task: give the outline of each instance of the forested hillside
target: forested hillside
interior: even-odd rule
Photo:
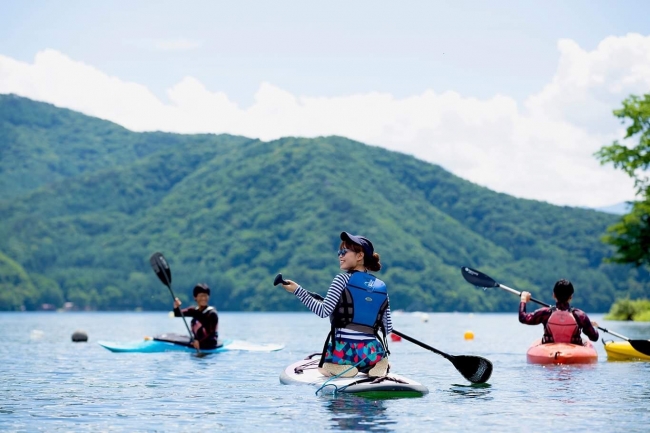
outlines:
[[[457,177],[437,166],[404,155],[338,137],[286,138],[270,142],[226,135],[189,135],[131,132],[114,124],[60,108],[10,95],[0,96],[0,310],[39,309],[45,302],[60,307],[67,301],[82,309],[169,309],[171,297],[149,268],[148,257],[155,251],[163,252],[172,266],[174,290],[186,299],[194,282],[205,281],[214,289],[212,299],[219,308],[229,310],[299,310],[302,304],[271,282],[278,271],[323,295],[338,269],[338,234],[343,230],[368,236],[373,242],[384,266],[379,276],[388,283],[393,309],[444,311],[516,311],[518,298],[503,292],[484,292],[465,283],[458,268],[464,265],[478,268],[514,288],[532,291],[537,298],[551,301],[551,287],[558,278],[570,278],[576,286],[576,305],[589,311],[606,311],[618,296],[649,297],[650,287],[648,269],[601,264],[610,251],[599,239],[618,217],[591,210],[555,206],[496,193]]]

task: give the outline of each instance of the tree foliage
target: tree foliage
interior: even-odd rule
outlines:
[[[615,116],[631,124],[627,127],[625,139],[639,140],[637,144],[615,142],[611,145],[602,147],[596,154],[602,164],[612,163],[616,169],[620,169],[634,179],[638,200],[633,202],[630,212],[609,228],[608,234],[602,239],[616,248],[615,255],[608,260],[617,263],[631,263],[637,266],[650,265],[650,186],[647,172],[650,165],[650,93],[641,97],[633,95],[623,101],[623,108],[614,111]]]
[[[620,221],[608,228],[608,234],[603,237],[604,241],[616,247],[616,252],[609,260],[616,263],[633,263],[635,266],[650,265],[650,200],[646,199],[647,200],[634,202],[630,213],[623,216]]]
[[[301,310],[301,304],[271,282],[278,271],[309,289],[324,294],[338,269],[337,250],[341,230],[366,235],[374,242],[383,266],[379,276],[388,284],[393,309],[440,311],[500,311],[517,309],[517,299],[501,291],[486,293],[467,284],[459,272],[461,265],[481,269],[510,286],[537,293],[538,298],[550,298],[555,280],[568,277],[576,287],[576,305],[590,311],[606,311],[616,297],[649,297],[650,280],[647,269],[601,263],[613,248],[598,241],[615,217],[598,211],[564,207],[502,195],[459,178],[441,168],[408,156],[338,137],[288,138],[267,142],[226,135],[189,135],[131,132],[110,123],[22,98],[0,95],[0,249],[23,272],[35,287],[34,298],[28,285],[11,285],[8,292],[21,294],[0,309],[37,308],[44,303],[73,302],[82,309],[170,309],[169,293],[152,272],[147,259],[155,251],[162,251],[172,266],[174,292],[188,302],[191,287],[200,280],[211,285],[215,305],[224,310]]]
[[[20,265],[5,255],[0,252],[0,310],[18,311],[24,309],[33,309],[37,308],[36,302],[38,298],[38,294],[37,290],[29,276]]]
[[[619,300],[613,304],[609,312],[605,317],[606,320],[643,321],[650,321],[650,299],[643,299],[631,300],[627,298]]]

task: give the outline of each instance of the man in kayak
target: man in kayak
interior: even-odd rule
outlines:
[[[313,312],[323,318],[329,317],[332,325],[330,333],[327,337],[319,365],[319,371],[326,376],[341,375],[345,377],[354,377],[359,371],[366,372],[372,377],[386,376],[389,367],[386,337],[393,330],[388,297],[385,284],[367,271],[379,271],[381,267],[378,254],[374,252],[373,244],[365,237],[342,232],[340,236],[341,241],[338,253],[340,269],[346,272],[337,275],[332,282],[324,300],[315,299],[309,292],[293,281],[287,280],[283,286],[288,292],[292,293]],[[379,330],[383,332],[383,337],[379,337]]]
[[[599,336],[598,331],[594,328],[598,326],[596,322],[591,322],[586,313],[578,309],[570,307],[569,302],[572,298],[574,291],[572,283],[564,278],[556,282],[553,291],[553,296],[556,301],[556,307],[543,307],[531,313],[526,313],[526,303],[531,299],[531,294],[525,291],[521,292],[519,312],[519,321],[524,324],[531,325],[544,324],[544,334],[541,344],[552,343],[568,343],[582,345],[581,331],[592,341],[597,341]]]
[[[207,284],[199,283],[193,288],[193,295],[197,304],[197,307],[189,307],[181,311],[180,308],[181,302],[178,297],[174,299],[174,313],[175,317],[187,316],[192,318],[191,327],[194,338],[192,345],[197,349],[213,349],[217,347],[218,331],[218,315],[216,310],[213,306],[208,306],[210,293],[210,289]]]

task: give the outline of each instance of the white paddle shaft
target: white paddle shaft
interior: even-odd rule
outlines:
[[[521,295],[521,292],[518,291],[502,284],[498,284],[500,288],[504,289],[505,290],[515,294],[519,296]]]

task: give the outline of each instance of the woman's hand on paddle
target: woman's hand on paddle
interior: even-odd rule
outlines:
[[[531,298],[531,293],[526,291],[522,291],[520,295],[520,298],[521,302],[527,303]]]
[[[598,325],[596,321],[591,321],[591,323],[594,328],[598,328]]]
[[[179,298],[175,298],[174,300],[174,304],[173,304],[175,309],[180,307],[181,303],[181,302]]]
[[[200,348],[200,344],[199,341],[195,340],[193,340],[192,343],[193,347],[197,350],[201,349]]]
[[[284,280],[289,284],[286,284],[282,283],[282,287],[288,292],[290,293],[294,293],[295,291],[299,286],[298,284],[291,280]]]

